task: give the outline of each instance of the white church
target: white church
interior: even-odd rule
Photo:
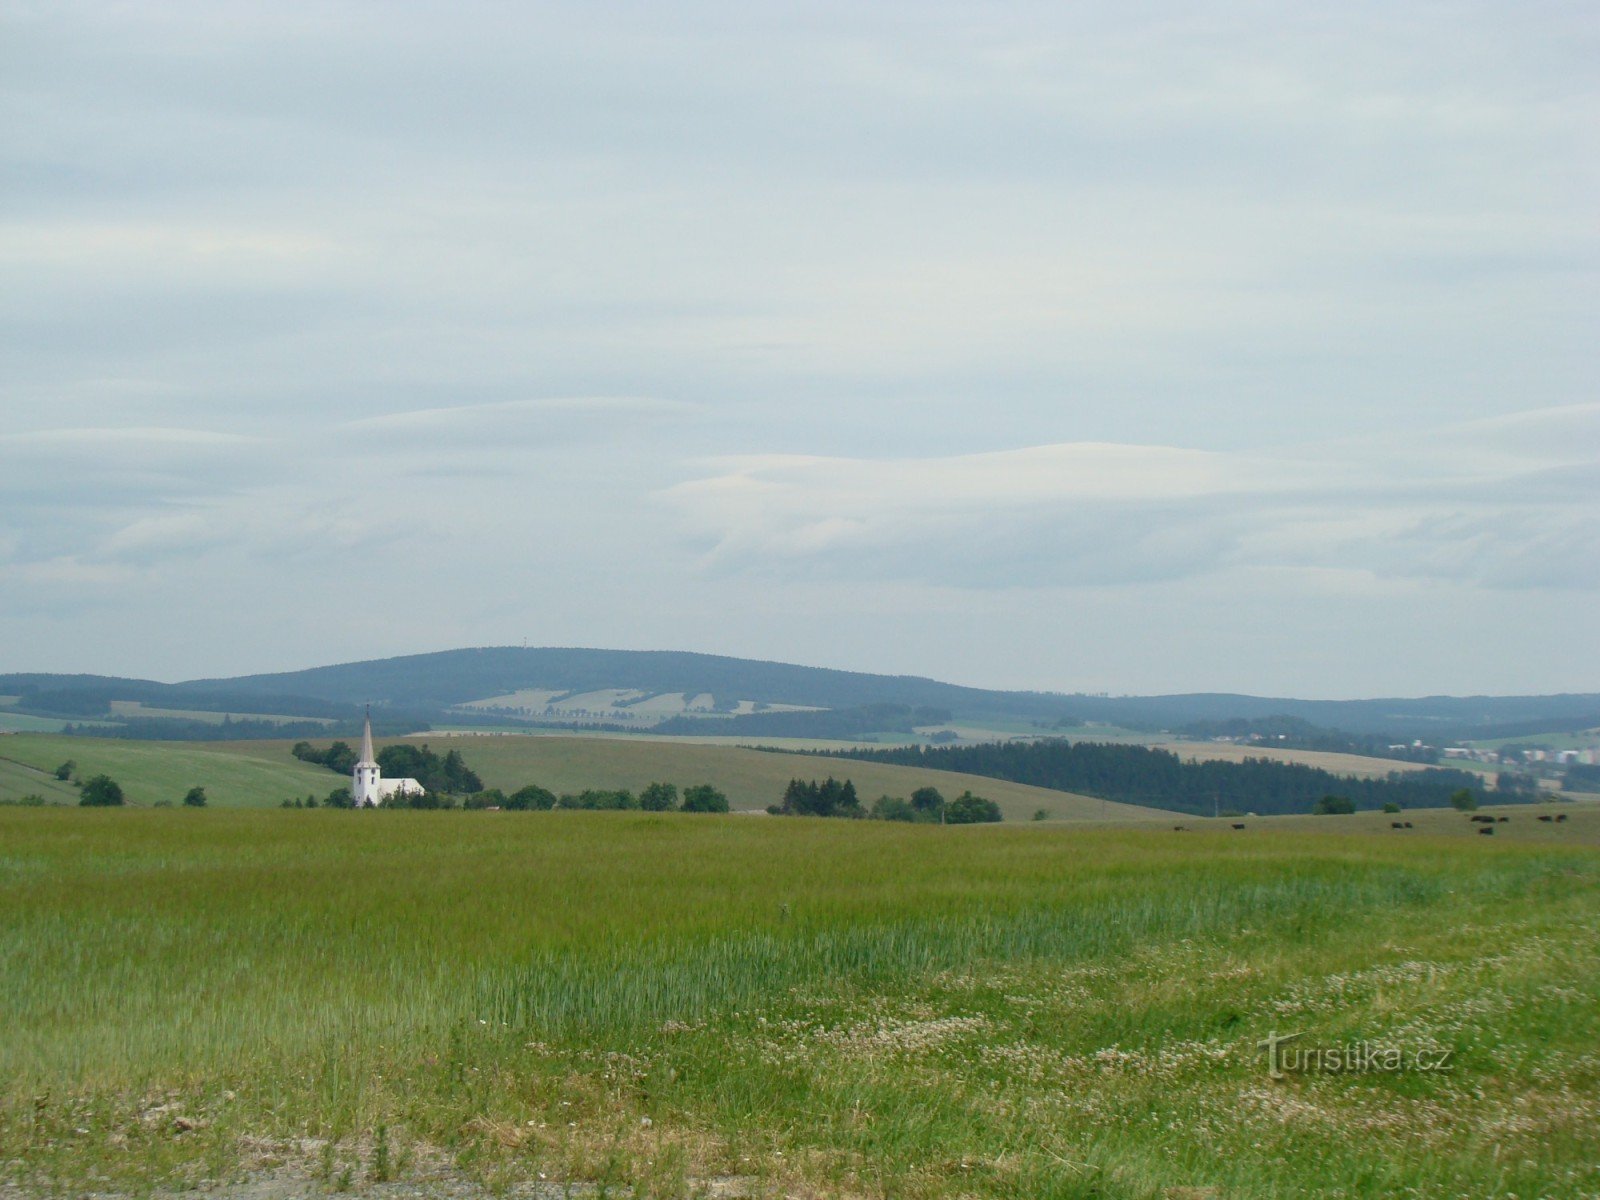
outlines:
[[[351,790],[354,806],[358,808],[378,806],[398,793],[410,795],[425,795],[425,790],[417,780],[411,778],[383,779],[374,754],[369,707],[365,719],[360,760],[353,767]]]

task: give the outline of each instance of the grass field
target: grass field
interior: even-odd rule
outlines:
[[[1423,838],[1446,837],[1480,837],[1483,825],[1470,819],[1474,815],[1496,817],[1493,837],[1502,842],[1507,840],[1550,846],[1585,845],[1600,846],[1600,796],[1593,799],[1547,801],[1536,804],[1485,806],[1472,815],[1451,809],[1415,809],[1396,814],[1369,812],[1333,816],[1291,815],[1239,818],[1205,818],[1175,817],[1173,823],[1187,831],[1248,833],[1374,835],[1401,842]],[[1411,822],[1412,829],[1393,829],[1395,823]]]
[[[38,782],[43,779],[56,783],[51,772],[64,761],[73,760],[80,780],[107,773],[121,785],[130,804],[151,805],[159,801],[180,802],[190,787],[204,786],[211,804],[225,808],[276,805],[286,798],[309,794],[326,795],[339,781],[331,772],[296,760],[289,752],[290,742],[268,743],[151,742],[38,734],[18,734],[0,738],[0,800],[15,800],[31,791],[76,804],[76,788],[47,794]]]
[[[301,1176],[322,1190],[363,1190],[384,1179],[469,1179],[497,1192],[523,1181],[596,1183],[607,1196],[723,1194],[868,1197],[1581,1196],[1600,1188],[1600,852],[1492,841],[1055,827],[961,829],[678,815],[0,809],[1,1173],[33,1191],[106,1193]],[[1268,1074],[1257,1044],[1274,1032],[1324,1047],[1371,1041],[1409,1054],[1410,1070]]]
[[[321,725],[333,725],[335,719],[264,713],[244,712],[227,713],[205,710],[189,710],[165,708],[148,706],[138,701],[112,700],[110,704],[110,712],[116,718],[161,718],[197,721],[202,723],[221,725],[225,719],[262,721],[283,724],[311,722]]]
[[[726,793],[733,808],[762,809],[779,800],[790,777],[822,778],[830,773],[853,779],[865,804],[886,793],[905,797],[924,783],[937,786],[951,799],[967,788],[998,802],[1008,820],[1029,820],[1042,808],[1054,819],[1165,819],[1158,811],[973,776],[880,764],[845,762],[695,741],[549,736],[430,736],[420,739],[440,753],[457,748],[488,786],[510,790],[534,781],[559,793],[594,788],[641,788],[655,779],[684,785],[710,781]],[[104,772],[120,782],[133,805],[180,799],[191,786],[204,786],[213,804],[226,807],[275,806],[285,799],[308,794],[325,795],[344,779],[292,757],[289,740],[167,743],[17,734],[0,739],[0,760],[36,769],[0,773],[0,801],[42,790],[33,783],[67,759],[76,760],[80,779]]]
[[[441,754],[448,748],[457,748],[488,785],[510,789],[534,781],[557,792],[576,792],[586,787],[638,789],[656,779],[680,784],[710,781],[728,795],[733,808],[760,809],[779,801],[790,778],[850,777],[865,804],[885,793],[905,797],[924,783],[936,786],[950,799],[968,789],[998,802],[1007,820],[1029,820],[1041,807],[1057,819],[1120,817],[1128,819],[1162,818],[1163,814],[1147,809],[969,775],[882,764],[836,760],[674,739],[547,737],[429,737],[422,739]]]

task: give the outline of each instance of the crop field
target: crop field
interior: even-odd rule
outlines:
[[[1368,778],[1381,778],[1395,771],[1417,771],[1426,769],[1426,764],[1336,752],[1278,748],[1269,746],[1210,742],[1148,741],[1152,744],[1185,758],[1239,762],[1252,758],[1299,763],[1340,774]],[[1465,769],[1482,765],[1466,762],[1451,762],[1443,765]]]
[[[0,809],[1,1176],[30,1191],[111,1195],[190,1187],[217,1196],[230,1180],[299,1195],[409,1185],[552,1195],[902,1197],[1585,1196],[1600,1188],[1600,853],[1583,846],[1077,827],[965,828],[681,815]],[[1275,1034],[1302,1048],[1379,1045],[1387,1067],[1270,1069],[1258,1045]]]

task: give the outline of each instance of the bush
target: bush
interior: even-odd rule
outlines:
[[[950,802],[945,813],[945,822],[949,824],[981,823],[1000,822],[1003,817],[998,805],[991,800],[977,796],[969,791],[964,791],[961,796]]]
[[[499,788],[491,788],[479,791],[469,796],[464,802],[463,807],[470,810],[501,809],[507,807],[507,798]]]
[[[119,785],[106,775],[102,774],[93,777],[83,784],[79,806],[121,806],[125,804],[124,795]]]
[[[204,807],[208,804],[204,787],[197,786],[190,789],[186,794],[183,800],[183,804],[188,807]]]
[[[504,805],[506,809],[517,811],[548,810],[553,809],[558,801],[556,795],[547,789],[535,784],[529,784],[524,786],[505,798]]]
[[[730,810],[727,796],[709,784],[702,784],[685,788],[683,794],[682,812],[726,813]]]
[[[557,803],[557,807],[564,809],[615,811],[639,808],[639,800],[629,790],[586,789],[579,794],[563,794]]]
[[[871,819],[892,821],[913,822],[917,820],[917,813],[909,802],[903,798],[883,795],[873,802],[869,814]]]
[[[910,803],[920,819],[938,821],[947,803],[937,788],[929,786],[916,789],[912,792]]]
[[[652,782],[644,788],[639,797],[640,807],[646,811],[658,812],[675,810],[678,805],[678,792],[675,784]]]
[[[1456,809],[1463,812],[1475,810],[1478,806],[1477,798],[1470,789],[1462,788],[1450,796],[1450,803]]]
[[[768,811],[776,815],[788,815],[856,818],[864,815],[853,782],[848,779],[841,782],[831,776],[824,782],[791,779],[780,804],[768,807]]]
[[[74,760],[68,760],[57,767],[54,772],[55,778],[60,781],[66,781],[70,779],[76,768],[76,764]]]
[[[1384,803],[1383,812],[1387,814],[1397,814],[1402,811],[1401,806],[1394,802],[1390,801]]]
[[[1343,815],[1355,813],[1354,801],[1347,797],[1338,796],[1329,794],[1324,796],[1316,802],[1313,812],[1319,815]]]
[[[1047,809],[1040,808],[1035,811],[1032,818],[1035,822],[1044,821],[1050,819],[1051,813]]]

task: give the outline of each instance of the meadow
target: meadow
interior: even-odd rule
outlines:
[[[583,1182],[594,1194],[903,1197],[1585,1196],[1600,1190],[1600,855],[1592,847],[1458,838],[1054,826],[959,828],[668,814],[12,809],[0,809],[1,1174],[30,1191],[120,1193],[268,1178],[357,1193],[388,1180],[472,1182],[494,1192]],[[1373,1042],[1405,1051],[1413,1070],[1268,1074],[1258,1042],[1295,1033],[1301,1046]]]
[[[968,789],[997,801],[1008,821],[1030,820],[1041,808],[1054,819],[1162,819],[1163,813],[1081,796],[956,773],[832,760],[700,742],[571,736],[429,736],[402,740],[427,744],[441,754],[457,748],[487,786],[511,790],[535,782],[558,793],[576,793],[588,788],[639,790],[656,779],[681,785],[710,782],[727,794],[734,809],[761,810],[779,801],[791,777],[822,778],[830,773],[853,779],[865,804],[885,793],[905,797],[924,784],[936,785],[950,799]],[[75,804],[76,792],[56,783],[51,772],[65,760],[75,760],[80,779],[104,772],[120,782],[132,804],[177,803],[192,786],[204,786],[213,807],[264,807],[309,794],[323,796],[348,779],[292,757],[292,740],[208,742],[152,742],[20,733],[0,738],[0,802],[33,793]]]

